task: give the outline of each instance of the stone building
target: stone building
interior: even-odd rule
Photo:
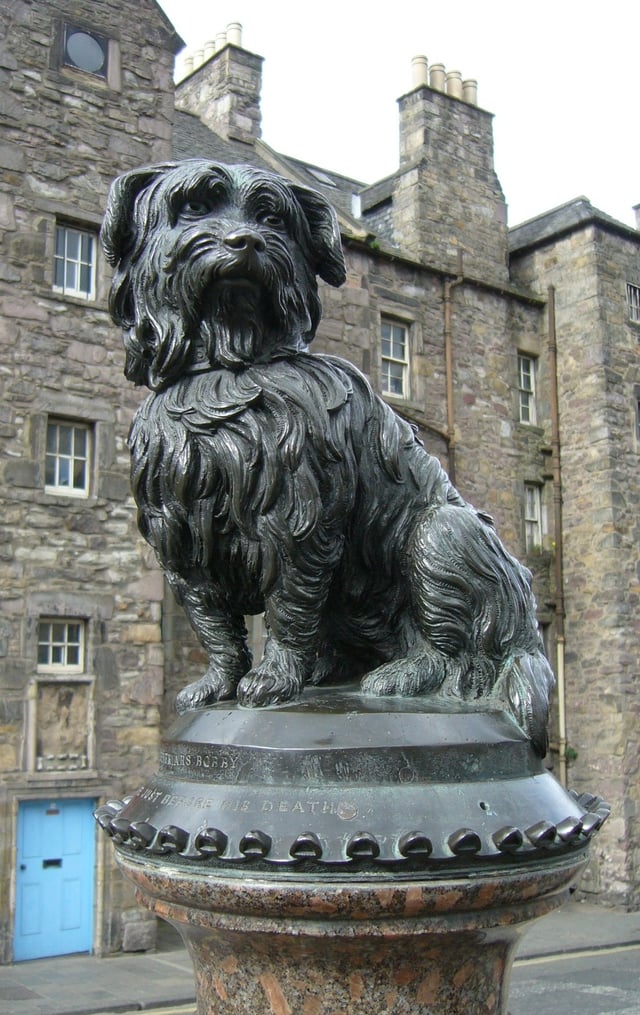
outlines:
[[[137,530],[128,484],[127,429],[141,394],[124,381],[121,340],[105,306],[109,277],[96,238],[109,184],[116,174],[141,164],[191,156],[264,165],[326,194],[338,210],[349,270],[344,288],[322,288],[324,315],[314,348],[351,358],[395,408],[418,426],[429,449],[443,460],[465,498],[493,513],[504,542],[534,570],[540,622],[559,677],[550,763],[572,788],[600,791],[614,805],[583,886],[602,900],[637,906],[640,891],[637,667],[640,639],[636,608],[640,588],[636,496],[640,408],[640,234],[578,200],[508,231],[505,200],[493,167],[492,116],[477,105],[474,83],[417,59],[413,87],[400,100],[400,154],[397,172],[371,186],[275,152],[260,138],[261,58],[243,48],[238,26],[231,26],[174,88],[172,60],[183,44],[155,1],[10,0],[1,13],[0,87],[0,338],[2,349],[0,416],[0,958],[4,961],[83,950],[101,952],[150,944],[154,935],[113,866],[112,849],[95,832],[91,814],[96,802],[125,794],[155,766],[161,727],[169,720],[175,689],[201,673],[203,658]]]

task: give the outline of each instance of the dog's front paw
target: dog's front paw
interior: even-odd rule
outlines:
[[[364,693],[379,696],[396,696],[411,697],[438,689],[445,676],[444,660],[439,655],[426,654],[398,659],[378,667],[363,678],[361,688]]]
[[[250,670],[240,681],[237,688],[237,697],[240,704],[250,707],[261,707],[286,702],[299,695],[310,674],[310,668],[306,655],[282,644],[274,638],[270,638],[266,644],[264,658],[258,666]]]
[[[297,696],[302,691],[303,682],[287,673],[272,668],[263,664],[245,675],[238,685],[237,696],[239,703],[248,707],[261,707],[286,702]]]
[[[210,668],[202,678],[188,685],[177,694],[175,707],[179,715],[214,703],[221,700],[231,699],[235,696],[236,681],[225,675],[218,669]]]

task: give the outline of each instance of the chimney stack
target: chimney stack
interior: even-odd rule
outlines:
[[[260,105],[262,58],[242,48],[242,27],[237,21],[227,26],[226,32],[218,33],[214,41],[207,42],[202,50],[193,55],[193,68],[176,87],[176,107],[199,117],[209,128],[227,140],[236,140],[251,144],[261,136],[261,116]],[[189,57],[184,64],[186,70],[189,66]]]
[[[492,115],[477,106],[477,83],[457,70],[447,72],[443,64],[433,63],[429,67],[425,56],[412,60],[412,88],[399,99],[400,123],[400,162],[392,205],[393,229],[398,242],[420,260],[446,270],[455,262],[456,248],[465,248],[468,271],[501,285],[508,281],[506,211],[504,197],[494,169]]]

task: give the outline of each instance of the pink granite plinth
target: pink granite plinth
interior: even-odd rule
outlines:
[[[194,961],[199,1015],[401,1015],[489,1015],[506,1012],[510,968],[517,942],[527,923],[561,905],[585,862],[585,855],[468,875],[437,877],[384,875],[300,877],[252,872],[229,874],[208,870],[179,869],[161,861],[138,860],[119,851],[118,862],[144,904],[179,929]]]

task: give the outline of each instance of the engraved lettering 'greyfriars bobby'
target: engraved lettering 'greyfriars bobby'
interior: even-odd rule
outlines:
[[[113,183],[101,237],[114,272],[110,306],[113,319],[124,328],[127,378],[153,391],[135,415],[131,431],[132,478],[141,532],[153,548],[210,659],[206,674],[178,694],[177,709],[182,712],[235,696],[245,706],[264,706],[292,699],[308,684],[361,679],[364,691],[378,695],[434,695],[452,703],[475,700],[508,708],[542,754],[546,750],[548,701],[553,678],[539,641],[530,573],[504,549],[488,517],[466,504],[408,425],[375,394],[365,377],[346,360],[308,353],[321,315],[316,276],[337,287],[346,279],[336,213],[322,196],[259,168],[194,160],[153,166],[128,173]],[[251,661],[243,616],[265,612],[268,635],[263,659]]]

